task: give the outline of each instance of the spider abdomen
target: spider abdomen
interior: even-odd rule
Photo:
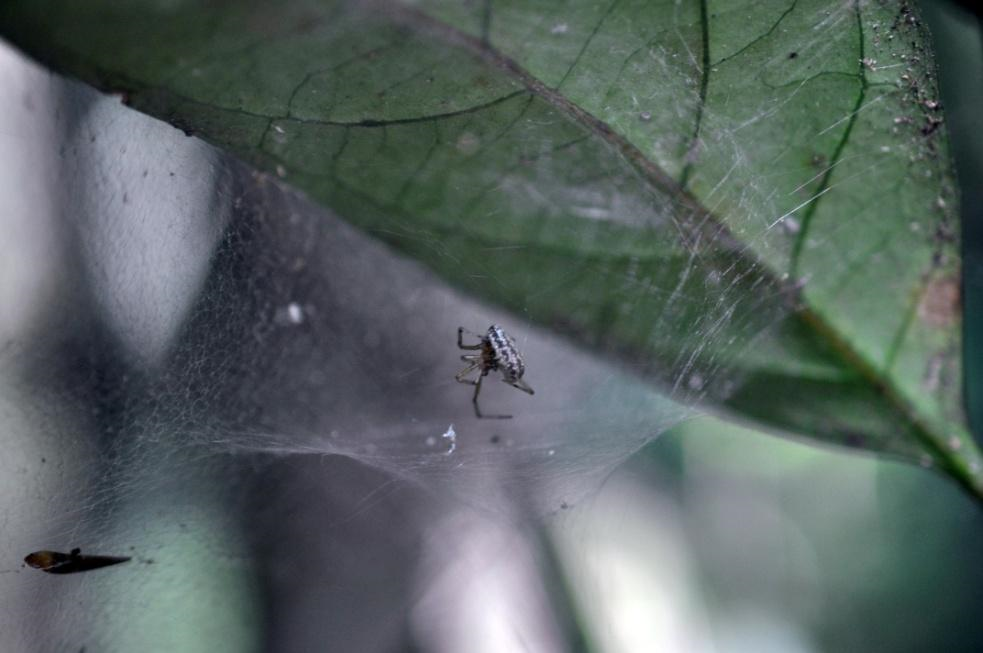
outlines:
[[[504,380],[508,382],[515,382],[522,378],[525,370],[525,366],[522,357],[517,348],[513,339],[500,327],[492,324],[487,331],[486,338],[491,346],[494,357],[494,364],[502,373]]]

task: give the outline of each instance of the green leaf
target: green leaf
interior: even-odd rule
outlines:
[[[57,70],[68,72],[278,175],[351,222],[425,263],[449,282],[550,327],[624,364],[676,397],[697,400],[782,431],[881,452],[942,469],[976,494],[983,494],[979,453],[967,429],[961,402],[959,271],[953,180],[928,41],[915,8],[908,4],[793,0],[786,3],[626,0],[586,3],[421,0],[410,4],[290,1],[285,3],[39,2],[8,2],[0,15],[4,36]]]

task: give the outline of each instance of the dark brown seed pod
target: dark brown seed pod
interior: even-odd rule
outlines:
[[[131,557],[112,556],[81,555],[80,549],[76,548],[67,553],[45,550],[38,551],[28,554],[23,561],[29,566],[53,574],[67,574],[88,571],[129,561]]]

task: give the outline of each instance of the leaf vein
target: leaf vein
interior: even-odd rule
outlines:
[[[699,94],[699,100],[697,104],[697,113],[694,128],[685,153],[685,164],[680,176],[679,186],[686,188],[692,173],[698,147],[699,139],[707,96],[710,71],[709,54],[709,33],[708,10],[706,0],[700,0],[701,50],[701,70]]]
[[[603,25],[614,10],[621,0],[613,0],[586,40],[572,63],[555,88],[560,89],[577,66],[591,43]]]

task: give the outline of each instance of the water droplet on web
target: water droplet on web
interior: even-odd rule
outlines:
[[[704,386],[705,381],[702,375],[696,373],[690,374],[687,384],[690,389],[696,391],[702,390]]]
[[[787,234],[793,235],[798,234],[801,228],[800,223],[796,219],[792,217],[788,217],[782,222],[782,226],[784,230]]]
[[[433,436],[428,436],[425,441],[426,446],[429,447],[434,447],[436,444],[436,438]]]

